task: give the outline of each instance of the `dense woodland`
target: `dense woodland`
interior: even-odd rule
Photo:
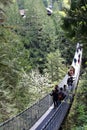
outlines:
[[[49,0],[0,0],[0,123],[6,120],[20,112],[33,104],[37,100],[41,98],[50,92],[56,83],[58,84],[62,79],[65,75],[72,61],[76,47],[77,41],[83,45],[83,56],[81,73],[78,87],[76,96],[68,117],[64,125],[64,130],[81,130],[82,128],[87,129],[87,99],[86,101],[87,95],[87,63],[87,21],[87,0],[52,0],[52,4]],[[53,12],[51,16],[47,15],[46,7],[48,7],[51,3]]]

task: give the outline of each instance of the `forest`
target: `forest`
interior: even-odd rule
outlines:
[[[28,0],[0,0],[0,123],[12,117],[27,108],[46,95],[51,91],[55,84],[59,83],[65,75],[68,69],[72,62],[76,47],[76,45],[78,42],[82,44],[83,48],[83,53],[81,71],[77,92],[71,109],[63,128],[65,130],[87,130],[87,85],[86,87],[87,81],[87,40],[87,0]],[[46,8],[51,6],[53,12],[48,16]]]

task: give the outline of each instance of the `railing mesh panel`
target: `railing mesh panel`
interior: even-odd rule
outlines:
[[[5,122],[1,124],[0,125],[0,130],[29,130],[29,128],[31,128],[36,121],[44,114],[53,103],[52,98],[50,95],[45,96],[43,99],[42,99],[29,108],[24,111],[18,115],[9,120],[8,120]]]

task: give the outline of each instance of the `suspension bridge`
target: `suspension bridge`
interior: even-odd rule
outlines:
[[[59,130],[68,113],[73,101],[75,94],[79,79],[81,65],[82,57],[82,49],[80,45],[81,44],[77,44],[76,50],[71,66],[75,69],[73,85],[73,91],[68,94],[67,95],[58,107],[55,109],[53,105],[53,101],[51,96],[49,95],[51,94],[46,95],[43,99],[39,100],[39,101],[29,108],[20,113],[12,118],[0,124],[0,130]],[[67,85],[67,81],[69,74],[68,76],[68,72],[63,79],[58,85],[59,87],[63,87],[66,83]]]

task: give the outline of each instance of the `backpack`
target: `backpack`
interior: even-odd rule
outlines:
[[[63,92],[59,92],[58,95],[58,100],[63,100],[64,99],[64,95]]]

